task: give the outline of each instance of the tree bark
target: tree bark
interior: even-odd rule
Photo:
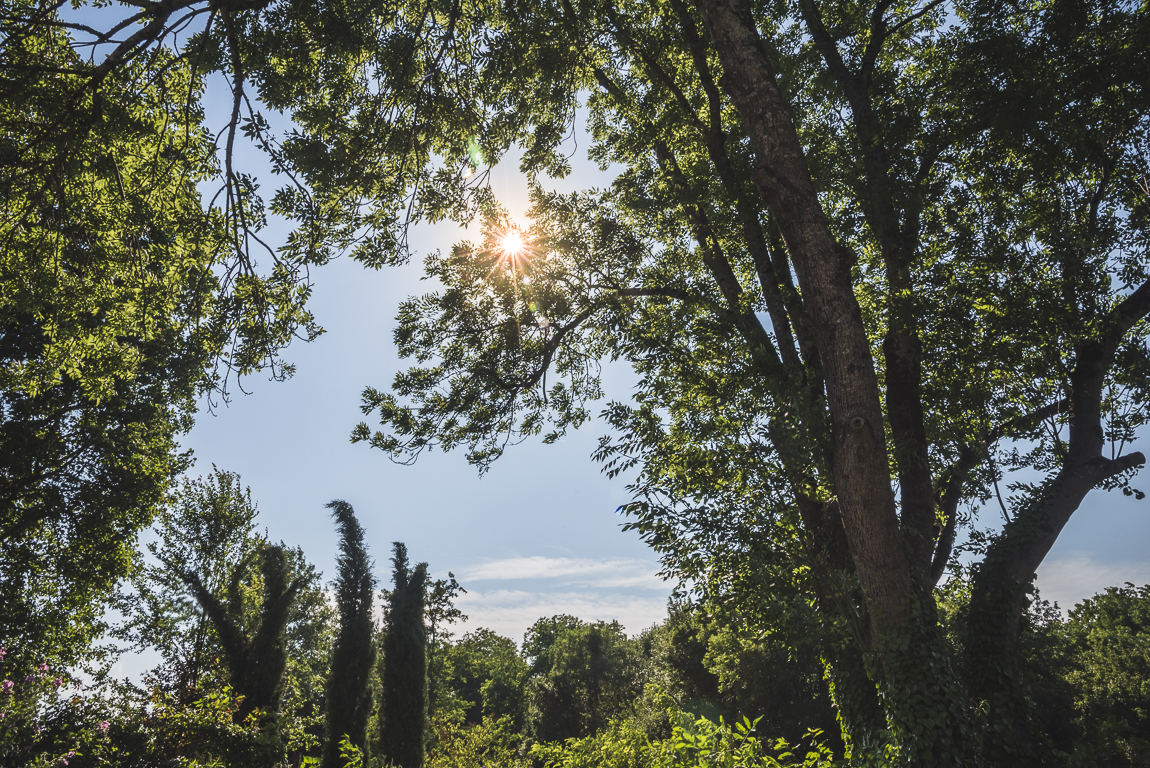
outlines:
[[[906,555],[902,545],[889,472],[882,411],[873,360],[848,269],[818,199],[805,156],[747,4],[742,0],[705,0],[700,7],[725,71],[720,84],[731,94],[747,128],[756,157],[756,183],[777,223],[793,260],[805,302],[814,323],[825,378],[833,432],[833,480],[851,552],[869,606],[878,621],[904,622],[910,581]]]
[[[850,553],[866,603],[869,637],[862,638],[872,680],[879,685],[891,735],[904,763],[916,765],[962,765],[971,749],[965,700],[949,663],[946,642],[939,627],[929,584],[913,575],[899,525],[889,468],[884,422],[873,358],[851,279],[850,264],[832,234],[807,165],[805,155],[747,0],[701,0],[701,10],[725,73],[719,83],[729,92],[744,122],[755,157],[755,182],[778,226],[795,267],[803,299],[813,321],[824,374],[833,436],[833,483]],[[923,575],[929,562],[915,568]]]

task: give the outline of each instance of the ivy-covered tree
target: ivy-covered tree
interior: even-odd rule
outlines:
[[[395,378],[392,392],[366,389],[363,404],[381,426],[359,425],[353,436],[404,462],[429,449],[463,448],[481,471],[518,440],[538,434],[549,442],[588,419],[601,390],[598,361],[623,357],[638,372],[638,388],[603,411],[612,432],[595,455],[609,473],[632,472],[631,524],[662,554],[667,571],[696,583],[703,599],[731,605],[766,631],[785,627],[815,641],[851,759],[880,754],[907,765],[1022,763],[1049,758],[1029,694],[1020,635],[1030,581],[1067,522],[1092,489],[1126,490],[1144,455],[1124,448],[1147,418],[1150,206],[1145,183],[1150,106],[1143,83],[1150,31],[1142,7],[1118,2],[837,2],[559,0],[554,3],[405,4],[378,38],[371,77],[350,75],[342,92],[386,93],[393,107],[353,140],[334,140],[328,156],[370,144],[374,160],[324,184],[371,199],[378,187],[421,190],[422,209],[466,219],[479,199],[471,145],[489,162],[520,141],[525,172],[540,176],[569,170],[558,145],[573,121],[586,114],[594,159],[620,170],[608,189],[560,195],[535,187],[529,226],[518,232],[492,204],[481,239],[427,259],[426,271],[443,289],[402,304],[395,341],[417,366]],[[961,650],[949,643],[933,594],[966,534],[974,567],[968,642]],[[1008,471],[1037,471],[1041,480],[1013,485],[1000,525],[977,513]],[[448,23],[423,25],[428,7]]]
[[[599,360],[622,357],[639,372],[639,387],[604,413],[614,433],[597,454],[609,472],[634,471],[632,521],[675,573],[769,629],[787,625],[817,642],[849,750],[918,765],[1038,761],[1044,743],[1029,701],[1020,640],[1029,582],[1066,523],[1093,488],[1125,489],[1144,456],[1123,448],[1146,419],[1150,290],[1147,241],[1148,36],[1144,7],[1115,0],[901,0],[780,2],[647,0],[420,0],[214,4],[182,0],[123,6],[122,30],[144,22],[99,59],[48,64],[28,50],[9,67],[48,95],[67,84],[78,97],[52,101],[57,116],[135,65],[162,60],[165,39],[181,47],[173,61],[229,73],[234,102],[221,143],[233,147],[252,87],[263,103],[294,118],[297,128],[277,144],[255,114],[246,131],[304,183],[277,192],[271,208],[302,222],[273,271],[282,290],[241,306],[299,308],[298,270],[342,244],[373,268],[407,260],[406,225],[421,220],[488,218],[484,238],[427,261],[443,291],[403,305],[396,340],[422,367],[398,376],[394,394],[367,389],[363,406],[382,423],[354,434],[403,461],[428,448],[463,447],[482,469],[519,438],[540,434],[550,441],[587,420],[600,391]],[[518,142],[529,175],[568,173],[562,139],[585,114],[594,158],[621,171],[609,189],[563,196],[536,191],[532,225],[513,239],[492,198],[485,170]],[[976,531],[968,643],[953,646],[935,608],[935,591],[964,533]],[[21,0],[4,19],[14,42],[78,33],[49,8]],[[227,164],[224,229],[236,244],[259,209],[252,183]],[[1036,471],[1043,478],[1002,500],[1005,521],[992,529],[976,512],[1009,470]],[[59,120],[6,138],[35,137],[10,155],[37,168],[36,146],[71,146]],[[238,246],[229,273],[255,275]],[[272,329],[287,334],[300,318],[290,311]]]
[[[381,696],[378,719],[379,731],[378,736],[379,754],[382,759],[398,768],[419,768],[423,766],[428,714],[427,631],[425,624],[425,602],[426,562],[410,568],[405,544],[396,541],[393,545],[393,587],[389,594],[382,638],[381,671]]]
[[[263,543],[253,557],[258,560],[261,591],[260,610],[255,622],[245,622],[243,580],[247,570],[247,559],[235,567],[226,588],[226,598],[222,600],[210,591],[195,571],[185,571],[184,579],[211,622],[224,652],[230,686],[244,700],[235,715],[238,722],[257,710],[269,716],[279,712],[287,660],[287,644],[285,631],[291,615],[291,608],[303,583],[298,577],[293,580],[285,547]]]
[[[184,480],[155,522],[155,539],[146,546],[149,557],[132,576],[131,588],[117,605],[125,620],[114,629],[115,636],[128,642],[133,651],[156,650],[164,661],[154,673],[157,681],[180,701],[196,697],[213,669],[213,659],[220,656],[219,642],[205,608],[189,590],[185,575],[194,572],[204,589],[215,596],[224,596],[234,574],[243,579],[242,567],[250,564],[264,541],[256,534],[255,521],[258,511],[249,489],[242,486],[238,474],[215,469],[210,476]],[[244,612],[258,611],[258,606],[246,605]]]
[[[277,588],[268,584],[262,550],[269,544],[256,530],[257,506],[237,474],[216,469],[210,476],[185,480],[160,515],[141,566],[134,572],[129,589],[116,603],[122,619],[112,626],[111,634],[133,652],[158,652],[162,661],[144,677],[148,694],[162,698],[173,716],[192,716],[223,696],[223,686],[236,685],[230,655],[212,617],[188,583],[188,573],[194,574],[206,592],[221,600],[229,621],[254,643],[248,654],[262,654],[269,644],[256,648],[258,627],[281,620],[264,608],[267,596],[277,594]],[[283,632],[283,672],[279,688],[276,725],[279,741],[302,745],[321,732],[325,684],[332,639],[333,612],[322,589],[321,576],[299,548],[291,549],[281,543],[277,548],[282,552],[287,583],[299,585],[287,608],[287,620]],[[279,651],[274,648],[267,660],[274,661]],[[231,696],[243,695],[237,687]]]
[[[367,727],[372,705],[370,678],[376,654],[372,613],[376,580],[372,573],[373,565],[367,552],[363,531],[350,504],[340,500],[334,500],[328,504],[340,532],[340,551],[337,561],[338,576],[335,584],[336,600],[339,616],[339,629],[332,652],[326,692],[327,708],[326,731],[322,767],[327,768],[342,768],[340,744],[344,739],[362,751],[367,746]]]

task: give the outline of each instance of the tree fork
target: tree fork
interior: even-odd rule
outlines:
[[[882,412],[873,360],[848,271],[819,202],[801,146],[747,4],[741,0],[705,0],[700,6],[726,74],[720,82],[731,94],[747,128],[756,157],[756,183],[775,218],[793,260],[818,339],[834,433],[834,482],[852,554],[869,605],[876,617],[902,625],[911,581],[889,478]]]

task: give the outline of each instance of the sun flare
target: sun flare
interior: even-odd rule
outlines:
[[[504,256],[513,258],[522,255],[526,248],[526,243],[521,233],[515,230],[511,230],[500,237],[500,250]]]

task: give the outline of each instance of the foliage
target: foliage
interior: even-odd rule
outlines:
[[[628,639],[618,622],[583,623],[568,616],[557,616],[540,620],[529,629],[525,639],[523,652],[531,661],[531,672],[527,687],[529,731],[538,741],[553,741],[587,736],[608,725],[610,721],[628,714],[643,688],[639,650],[634,642]]]
[[[427,632],[428,694],[428,711],[432,717],[442,711],[456,708],[459,703],[455,698],[452,691],[445,688],[453,674],[450,661],[445,655],[451,653],[451,625],[467,620],[467,616],[454,604],[455,598],[467,592],[457,582],[453,573],[449,572],[447,579],[428,580],[426,584],[425,607],[425,623]]]
[[[1121,767],[1147,765],[1150,761],[1150,586],[1138,587],[1128,583],[1125,587],[1113,587],[1075,606],[1065,621],[1053,622],[1049,631],[1061,641],[1058,656],[1045,662],[1053,665],[1070,693],[1071,732],[1075,756],[1084,764]]]
[[[608,728],[582,738],[571,738],[564,742],[540,743],[532,746],[532,755],[546,768],[654,768],[658,765],[654,752],[645,734],[633,725],[616,721]]]
[[[219,692],[227,683],[232,669],[219,663],[227,655],[212,621],[189,587],[185,576],[193,572],[207,592],[221,600],[229,598],[229,589],[239,590],[230,600],[231,620],[254,640],[265,620],[266,578],[254,565],[261,560],[266,568],[268,543],[256,534],[257,507],[235,473],[216,470],[208,478],[186,479],[169,506],[163,510],[148,550],[151,556],[133,576],[132,589],[118,604],[123,620],[114,629],[113,636],[128,642],[127,651],[156,650],[163,660],[148,676],[148,685],[181,706],[190,706],[205,695]],[[300,549],[291,550],[281,545],[277,548],[282,555],[287,580],[298,586],[288,607],[283,649],[284,665],[280,682],[278,731],[314,731],[319,724],[330,649],[332,612],[322,592],[319,575]],[[307,743],[301,736],[292,738],[292,743]]]
[[[336,768],[341,765],[344,741],[361,751],[367,743],[367,725],[372,706],[369,678],[375,661],[374,632],[372,613],[375,585],[371,562],[364,541],[364,533],[349,503],[337,500],[328,503],[340,531],[340,552],[337,562],[336,601],[339,613],[339,631],[331,654],[326,693],[327,712],[325,749],[322,765],[326,768]]]
[[[206,613],[189,589],[184,576],[188,572],[196,573],[203,587],[214,595],[223,595],[232,576],[250,562],[262,543],[255,533],[255,521],[258,511],[248,488],[242,487],[238,474],[216,469],[207,478],[185,479],[156,520],[154,538],[145,546],[150,557],[132,574],[131,587],[117,605],[125,620],[116,627],[113,635],[129,643],[128,650],[157,649],[164,663],[154,672],[175,695],[201,687],[201,680],[221,651]]]
[[[366,389],[363,406],[380,426],[359,425],[353,436],[404,462],[429,449],[463,448],[482,472],[512,443],[538,434],[550,442],[591,417],[602,359],[625,359],[640,378],[630,400],[606,405],[607,436],[595,456],[610,474],[630,474],[632,526],[663,556],[667,573],[695,583],[701,602],[744,615],[747,628],[793,647],[795,635],[814,643],[852,760],[869,753],[920,766],[1045,760],[1048,738],[1037,732],[1023,654],[1029,582],[1074,511],[1097,487],[1142,496],[1129,482],[1146,457],[1123,449],[1146,418],[1150,299],[1146,8],[1123,0],[939,1],[560,0],[553,3],[476,0],[176,2],[109,5],[110,33],[62,20],[55,7],[11,0],[4,7],[6,197],[27,209],[62,183],[78,219],[9,215],[12,260],[32,253],[31,277],[51,281],[85,267],[71,224],[89,219],[85,204],[126,204],[122,163],[98,144],[140,147],[162,162],[171,126],[192,157],[139,169],[191,168],[174,191],[181,236],[210,244],[163,288],[169,344],[196,370],[226,347],[239,370],[256,368],[299,328],[308,329],[306,268],[344,247],[370,267],[406,261],[408,223],[483,218],[482,240],[428,258],[425,268],[442,290],[403,304],[395,341],[416,366],[396,378],[393,392]],[[96,629],[92,600],[126,567],[125,549],[176,468],[171,449],[181,409],[155,414],[98,435],[149,437],[122,453],[148,463],[140,495],[69,506],[6,505],[3,574],[17,608],[6,635],[32,638],[79,616],[81,634],[50,640],[61,656]],[[494,201],[485,169],[518,143],[532,179],[570,171],[560,143],[580,114],[593,134],[592,158],[620,171],[610,188],[560,195],[535,186],[525,253],[499,248],[509,223]],[[248,249],[266,213],[253,179],[233,168],[235,139],[257,143],[289,179],[268,208],[300,224],[262,279]],[[46,365],[10,368],[68,373],[56,393],[130,390],[146,380],[124,367],[73,374],[82,344],[41,345],[73,303],[15,323]],[[116,310],[137,305],[131,292],[72,322],[81,341],[110,323],[91,348],[160,368],[170,356],[141,353],[151,314]],[[196,115],[202,75],[225,71],[233,99],[219,169]],[[940,617],[934,591],[965,537],[973,567],[959,644]],[[281,143],[250,105],[249,89],[296,121]],[[31,434],[45,415],[95,413],[68,396],[12,423]],[[224,206],[206,212],[192,192],[203,174],[219,176]],[[10,471],[14,487],[56,492],[25,467]],[[1017,469],[1041,475],[1001,496],[998,482]],[[45,243],[68,245],[58,263],[19,239]],[[123,216],[95,217],[119,248]],[[180,398],[158,390],[138,401],[169,406]],[[97,536],[73,532],[70,520],[94,521]],[[69,50],[92,34],[90,62]],[[198,379],[155,374],[156,387]],[[169,188],[130,176],[130,190]],[[1001,526],[978,511],[999,501]],[[9,283],[23,289],[25,269],[10,269]],[[210,300],[177,305],[201,287]],[[167,236],[140,227],[149,247]],[[139,132],[123,115],[143,111]],[[204,346],[185,341],[206,329]],[[567,674],[560,663],[537,674]]]
[[[499,717],[488,715],[475,722],[466,722],[457,717],[440,717],[433,719],[434,747],[427,755],[426,768],[529,768],[533,763],[524,753],[524,738],[521,731],[508,716]]]
[[[399,768],[422,768],[428,726],[427,671],[425,611],[426,562],[410,568],[405,545],[395,541],[393,558],[393,588],[389,594],[382,646],[381,697],[379,711],[379,757]]]
[[[0,738],[0,756],[11,768],[43,768],[60,765],[173,768],[177,766],[202,767],[231,765],[266,766],[281,765],[289,754],[305,749],[314,741],[290,719],[283,719],[276,728],[262,727],[255,713],[244,721],[236,718],[243,703],[229,688],[216,689],[192,701],[180,701],[158,688],[149,693],[127,685],[104,682],[96,692],[86,691],[78,681],[55,676],[44,663],[21,681],[6,681],[0,697],[0,709],[6,726]]]
[[[285,547],[265,544],[258,551],[261,599],[259,612],[254,621],[245,621],[244,596],[241,583],[247,571],[246,562],[235,568],[226,587],[227,600],[222,600],[210,591],[193,571],[185,571],[184,579],[212,625],[224,654],[230,684],[243,701],[236,715],[242,721],[256,711],[272,717],[279,712],[287,659],[287,644],[285,632],[297,594],[303,585],[302,578],[292,578]]]
[[[1145,9],[1124,2],[799,2],[584,0],[554,3],[451,3],[443,33],[422,30],[422,4],[408,4],[375,39],[378,53],[412,46],[402,66],[376,55],[372,82],[349,77],[348,93],[387,93],[397,107],[371,128],[420,136],[414,144],[375,142],[376,185],[407,189],[431,175],[447,189],[424,208],[471,220],[465,144],[472,137],[491,159],[520,141],[525,172],[536,178],[567,170],[557,147],[584,99],[595,159],[620,170],[610,188],[559,195],[534,186],[525,253],[499,248],[510,224],[495,206],[486,207],[481,239],[426,259],[426,274],[442,288],[401,305],[395,339],[415,366],[396,377],[390,392],[368,388],[362,406],[379,420],[352,433],[400,462],[426,450],[462,448],[481,472],[511,444],[536,435],[549,442],[588,419],[600,391],[599,361],[623,358],[640,380],[627,402],[608,403],[603,415],[612,431],[595,455],[610,474],[630,473],[632,527],[661,553],[668,573],[694,581],[704,602],[737,606],[763,632],[804,635],[827,665],[826,681],[849,749],[922,765],[1032,759],[1046,741],[1030,715],[1019,638],[1029,581],[1071,515],[1094,488],[1125,489],[1144,456],[1123,447],[1147,416],[1147,130]],[[949,644],[932,595],[966,533],[975,564],[964,659]],[[978,514],[1007,471],[1037,470],[1040,482],[1012,485],[1001,526]],[[365,177],[332,175],[324,181],[366,191]],[[333,145],[360,148],[361,134]]]
[[[175,438],[190,427],[197,391],[206,384],[205,367],[221,345],[220,335],[206,323],[216,281],[211,273],[222,234],[200,208],[196,186],[211,165],[211,143],[199,128],[198,115],[181,112],[169,99],[171,92],[199,92],[187,65],[163,55],[150,82],[128,85],[139,66],[107,78],[104,98],[96,98],[81,81],[43,69],[73,65],[79,59],[60,28],[40,28],[14,35],[8,19],[35,11],[36,3],[5,2],[5,40],[0,54],[5,70],[0,107],[0,196],[4,210],[0,230],[0,552],[0,637],[19,647],[38,647],[46,658],[75,663],[100,630],[102,615],[116,581],[129,573],[137,533],[151,521],[174,477],[189,465]],[[60,125],[88,125],[62,142],[55,134]]]
[[[500,636],[490,630],[482,628],[466,634],[456,642],[441,648],[437,653],[441,661],[437,686],[442,691],[440,707],[431,711],[447,713],[457,708],[464,723],[475,725],[493,717],[497,719],[506,718],[516,732],[522,732],[525,726],[528,667],[511,639]]]
[[[569,740],[561,744],[537,744],[532,753],[548,768],[705,768],[830,768],[834,763],[830,750],[818,743],[819,732],[812,730],[810,746],[804,751],[780,739],[772,743],[770,751],[764,749],[752,722],[746,719],[729,726],[721,720],[716,723],[705,718],[693,719],[689,714],[671,712],[676,723],[669,739],[652,742],[640,731],[624,723],[617,723],[593,736]]]
[[[835,710],[831,703],[824,678],[824,666],[812,644],[786,642],[777,635],[753,632],[750,628],[716,622],[709,634],[706,661],[708,668],[716,674],[725,699],[727,715],[736,721],[743,717],[756,718],[758,732],[798,742],[811,728],[827,734],[825,741],[831,748],[841,749]]]

